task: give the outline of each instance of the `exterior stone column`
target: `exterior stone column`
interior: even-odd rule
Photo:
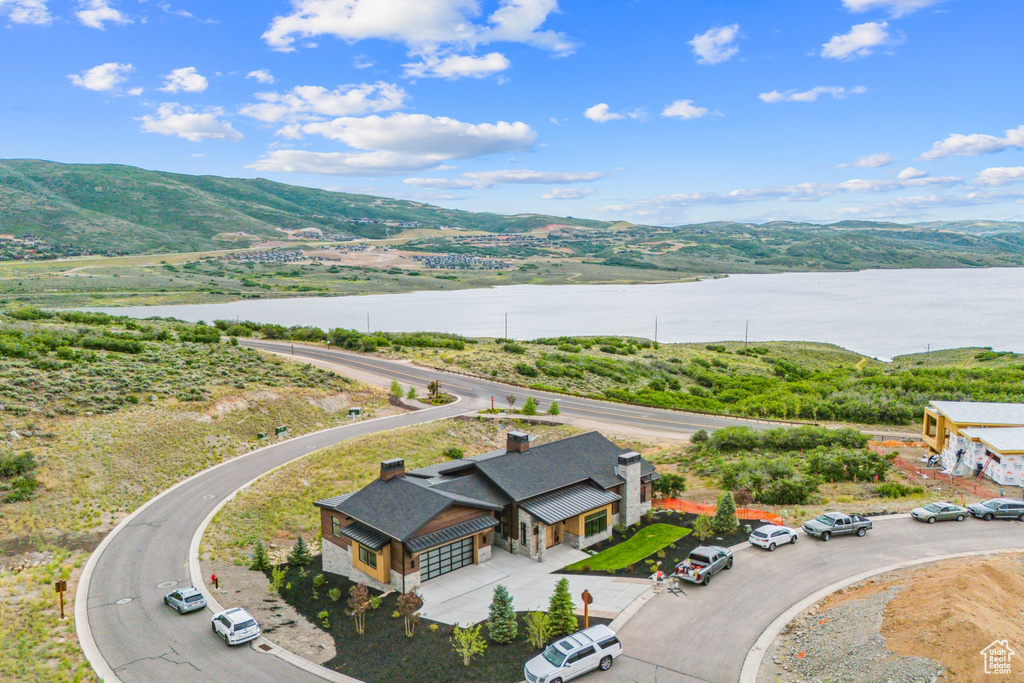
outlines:
[[[624,525],[630,526],[640,521],[641,513],[640,491],[641,483],[641,458],[639,453],[633,452],[618,456],[617,472],[619,476],[626,480],[622,490],[624,494],[620,503],[620,518],[624,515]]]
[[[536,538],[537,542],[537,560],[543,563],[546,558],[546,539],[547,535],[546,532],[548,526],[538,520],[537,525],[537,534]]]

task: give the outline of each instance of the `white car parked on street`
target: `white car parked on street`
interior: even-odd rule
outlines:
[[[232,608],[212,615],[212,630],[222,637],[228,645],[234,645],[250,641],[260,636],[260,629],[254,618],[243,608]]]
[[[760,527],[752,532],[748,540],[752,544],[766,549],[773,552],[777,546],[788,543],[795,543],[797,540],[797,530],[788,527],[768,524]]]
[[[622,647],[614,632],[605,625],[597,625],[560,639],[550,646],[541,654],[530,660],[524,667],[524,677],[530,683],[561,683],[575,678],[594,669],[605,671],[611,668],[614,659],[622,653]]]

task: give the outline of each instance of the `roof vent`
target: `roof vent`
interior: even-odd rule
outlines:
[[[528,452],[530,445],[530,441],[534,440],[534,437],[519,430],[512,430],[507,433],[506,452],[510,453],[515,452]]]
[[[395,458],[380,462],[380,480],[386,481],[396,476],[405,475],[404,459],[400,458]]]

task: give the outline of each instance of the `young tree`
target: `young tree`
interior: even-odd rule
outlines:
[[[523,406],[522,411],[524,415],[537,415],[537,404],[534,398],[531,396],[527,398],[527,399]]]
[[[287,561],[290,566],[301,567],[309,565],[313,559],[308,545],[300,535],[287,556]]]
[[[700,541],[704,541],[714,533],[712,517],[705,515],[698,515],[692,526],[692,532]]]
[[[370,603],[368,587],[363,582],[350,587],[350,597],[347,603],[347,608],[346,613],[350,616],[354,618],[357,634],[361,635],[364,633],[365,617],[365,612],[369,609]]]
[[[548,615],[550,621],[551,635],[556,636],[569,635],[578,630],[578,619],[575,613],[575,605],[569,591],[569,583],[566,577],[559,580],[549,601]]]
[[[678,495],[686,490],[686,483],[685,476],[681,474],[668,472],[663,472],[658,480],[653,482],[652,486],[654,493],[663,498],[676,498]]]
[[[505,397],[509,407],[510,412],[513,410],[514,406],[517,401],[517,396],[513,394],[510,394]]]
[[[254,546],[251,562],[249,568],[254,571],[267,572],[271,567],[271,563],[266,548],[261,540],[258,539]]]
[[[547,412],[550,415],[555,416],[560,414],[560,409],[559,405],[557,401],[553,401],[550,406]]]
[[[739,526],[737,515],[735,502],[731,491],[726,491],[719,497],[716,511],[713,520],[712,526],[714,531],[718,533],[726,534],[734,532]]]
[[[417,395],[417,393],[415,387],[410,387],[406,396],[409,399],[416,399]]]
[[[270,583],[268,587],[269,591],[280,595],[281,589],[284,583],[287,573],[287,569],[283,567],[272,567],[271,572]]]
[[[487,649],[487,644],[485,640],[480,634],[480,630],[481,626],[479,624],[473,627],[468,627],[464,629],[456,625],[453,630],[453,634],[450,640],[455,650],[462,658],[464,665],[468,667],[473,656],[483,653]]]
[[[400,384],[397,380],[392,380],[390,389],[390,393],[394,396],[400,398],[405,394]]]
[[[488,627],[489,638],[493,641],[499,643],[509,643],[515,641],[517,634],[517,624],[512,597],[504,585],[499,584],[495,587],[489,610]]]
[[[539,650],[544,648],[551,634],[550,620],[547,614],[543,612],[535,611],[527,614],[524,619],[527,633],[527,640],[532,648]]]
[[[428,394],[436,398],[439,392],[439,383],[436,381],[430,381],[427,385]]]
[[[397,601],[398,611],[404,618],[405,633],[407,637],[413,637],[420,618],[419,611],[423,604],[423,599],[414,591],[400,595]]]

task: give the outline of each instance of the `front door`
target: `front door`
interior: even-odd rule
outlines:
[[[559,523],[548,526],[546,532],[546,548],[551,547],[561,542],[560,534],[561,524]]]

